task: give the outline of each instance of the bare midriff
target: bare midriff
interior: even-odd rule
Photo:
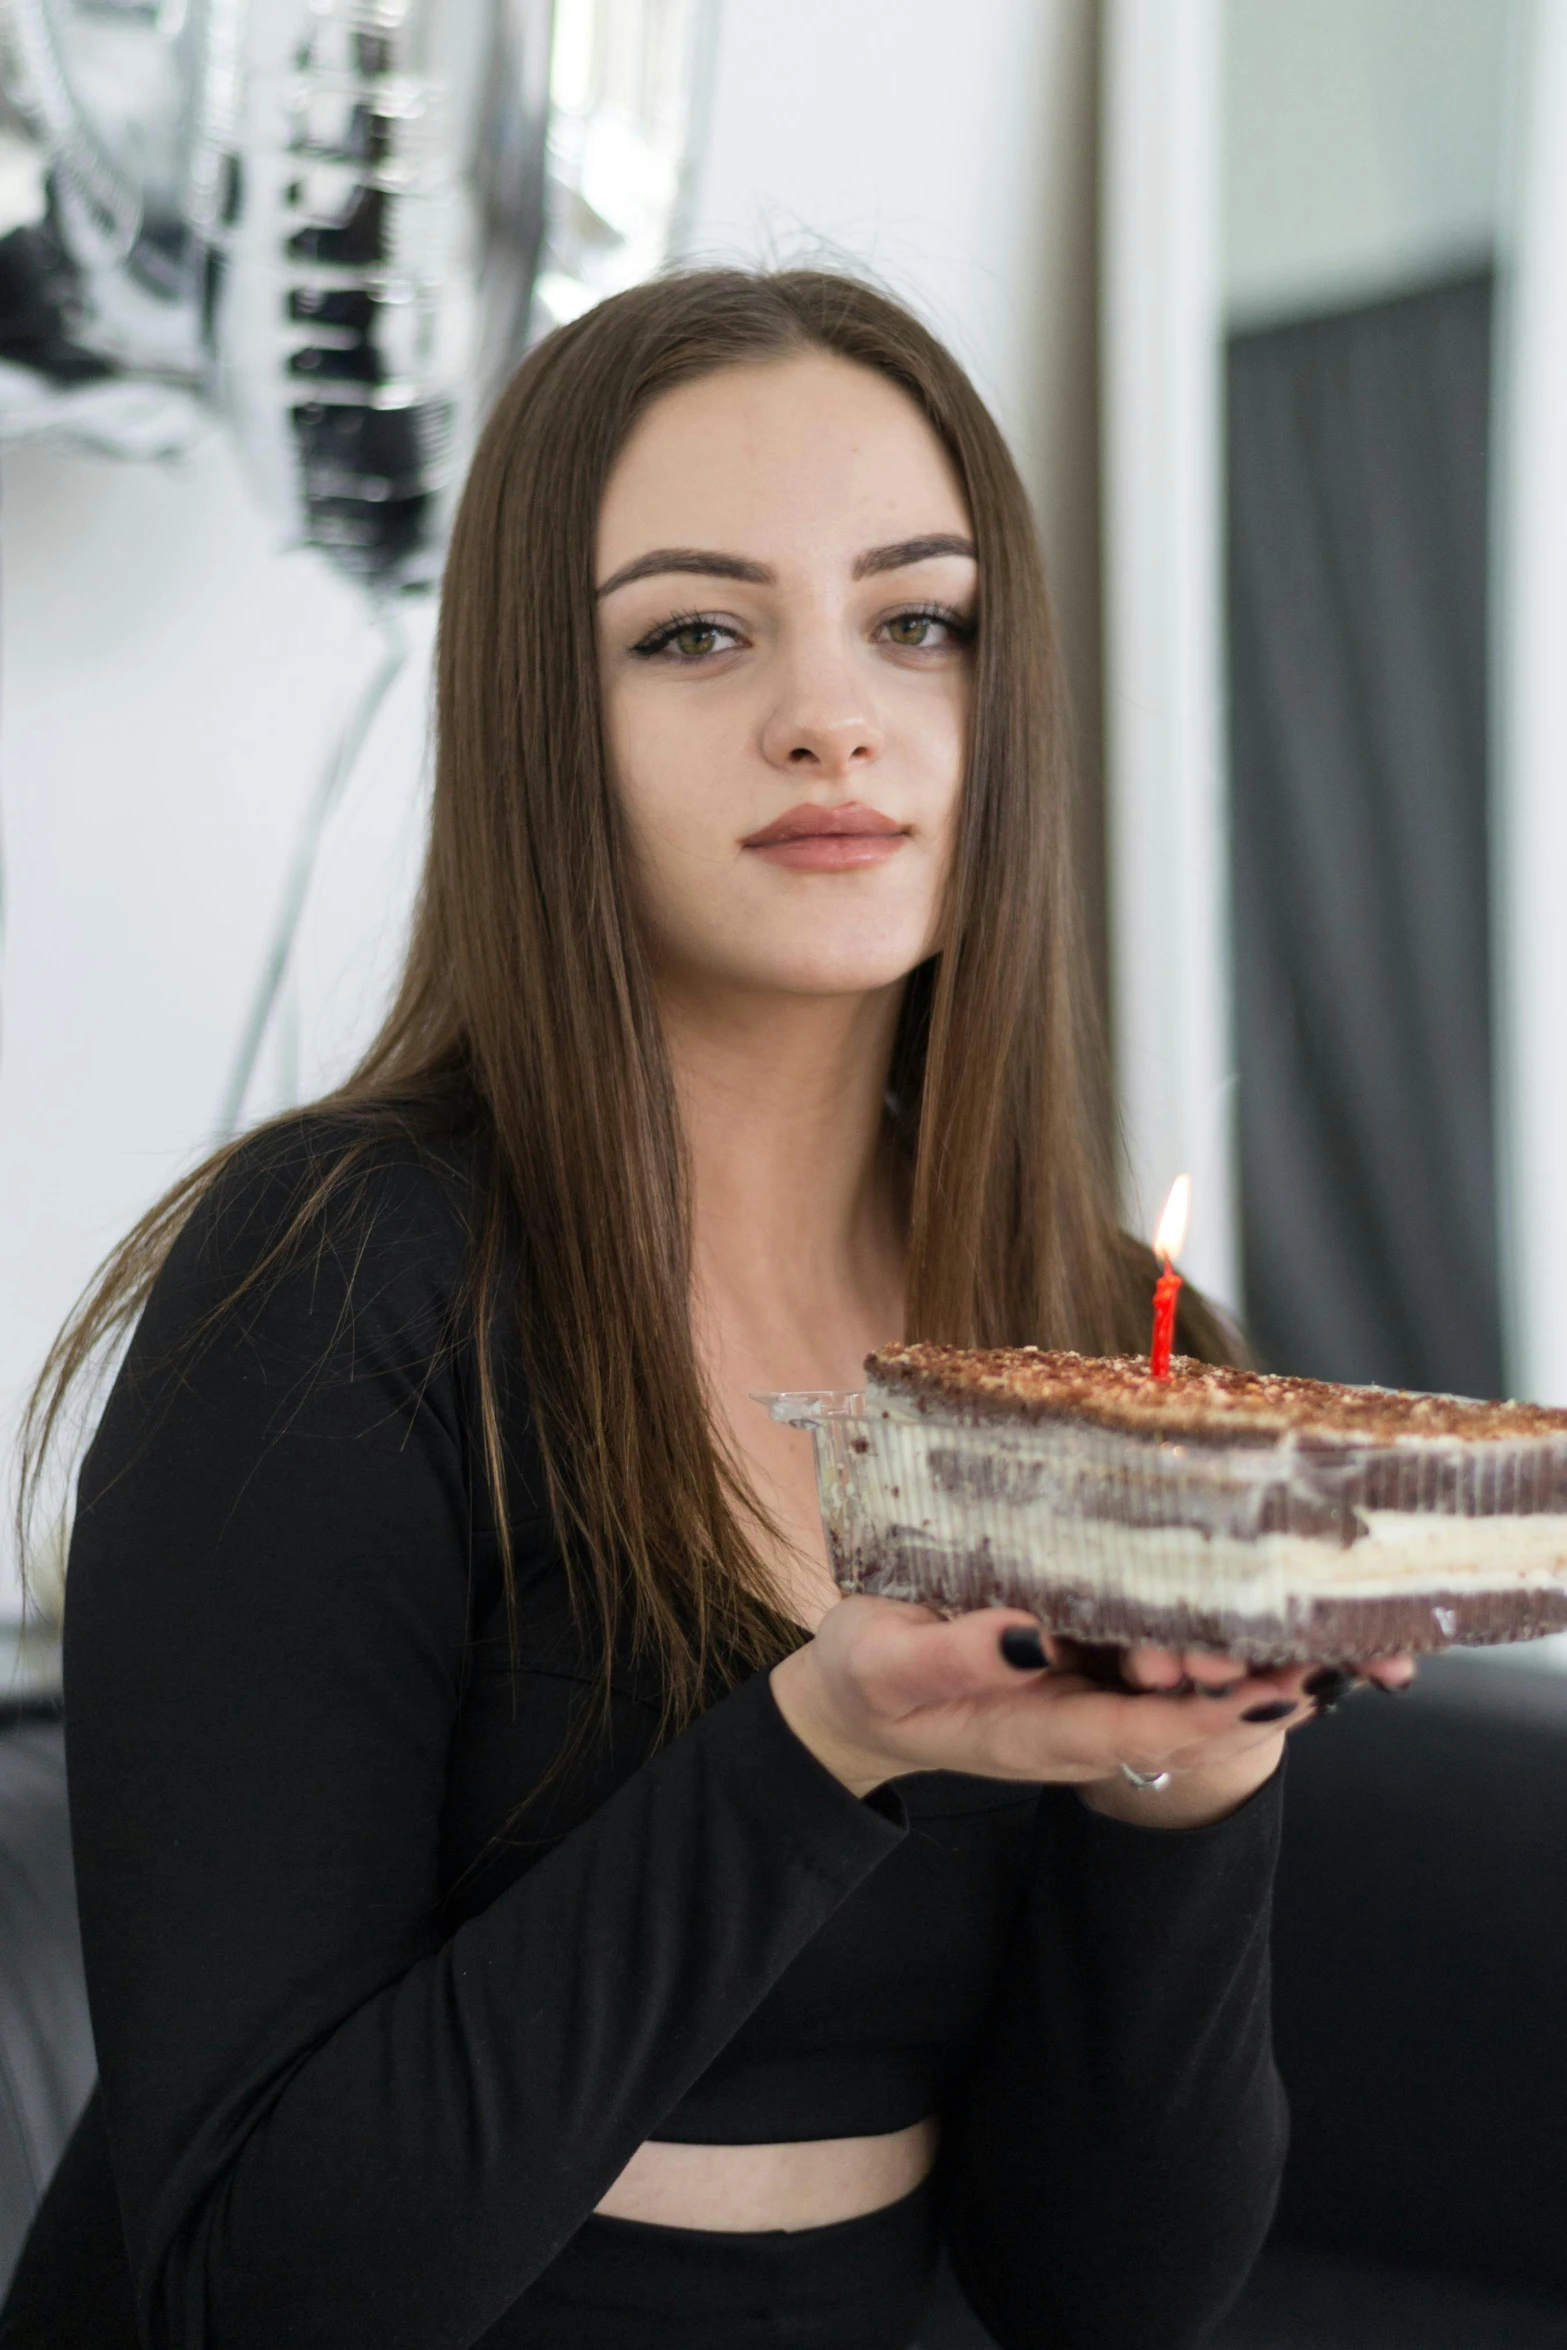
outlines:
[[[602,2215],[660,2225],[711,2231],[793,2230],[829,2225],[883,2208],[911,2193],[934,2165],[939,2125],[932,2115],[901,2130],[881,2135],[798,2142],[722,2145],[645,2141],[596,2207]]]

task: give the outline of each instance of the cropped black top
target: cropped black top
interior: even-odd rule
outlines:
[[[1277,1787],[1210,1829],[1167,1833],[1108,1822],[1066,1790],[925,1773],[856,1801],[792,1735],[758,1674],[654,1754],[659,1692],[620,1657],[609,1718],[550,1776],[599,1660],[573,1614],[524,1411],[512,1414],[517,1620],[510,1632],[477,1460],[472,1357],[454,1319],[467,1249],[461,1165],[410,1145],[384,1146],[305,1247],[204,1328],[281,1232],[324,1130],[307,1122],[247,1151],[177,1244],[138,1332],[84,1469],[68,1582],[65,1655],[68,1763],[83,1937],[101,2082],[57,2191],[99,2211],[152,2350],[441,2350],[529,2341],[526,2295],[644,2138],[730,2143],[882,2133],[938,2113],[942,2223],[960,2276],[1002,2344],[1150,2350],[1194,2342],[1238,2287],[1272,2208],[1285,2126],[1267,2038],[1267,1942]]]

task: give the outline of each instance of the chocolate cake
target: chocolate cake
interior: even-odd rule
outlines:
[[[1281,1377],[1175,1358],[1168,1382],[1153,1380],[1146,1357],[1098,1358],[1034,1349],[967,1350],[920,1344],[887,1346],[867,1359],[864,1395],[769,1398],[776,1416],[815,1430],[822,1512],[840,1585],[959,1610],[993,1602],[1030,1608],[1049,1628],[1094,1644],[1146,1641],[1223,1649],[1258,1662],[1357,1661],[1399,1649],[1522,1640],[1567,1627],[1567,1410]]]

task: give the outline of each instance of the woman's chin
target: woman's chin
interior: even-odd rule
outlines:
[[[654,963],[662,986],[672,984],[694,1000],[727,996],[843,998],[873,995],[898,987],[934,950],[925,908],[918,919],[878,918],[873,908],[796,917],[776,926],[757,920],[730,922],[705,934],[694,925],[669,926],[654,937]]]
[[[802,955],[797,952],[774,959],[754,956],[705,963],[699,970],[688,966],[683,983],[715,998],[728,994],[750,998],[839,1000],[878,995],[899,986],[924,957],[922,951],[876,956],[846,947],[842,952]]]

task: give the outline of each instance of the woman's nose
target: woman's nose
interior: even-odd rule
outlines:
[[[867,699],[863,681],[835,663],[799,665],[765,722],[761,746],[768,762],[784,770],[807,771],[828,780],[839,780],[878,758],[883,747],[883,729]]]

